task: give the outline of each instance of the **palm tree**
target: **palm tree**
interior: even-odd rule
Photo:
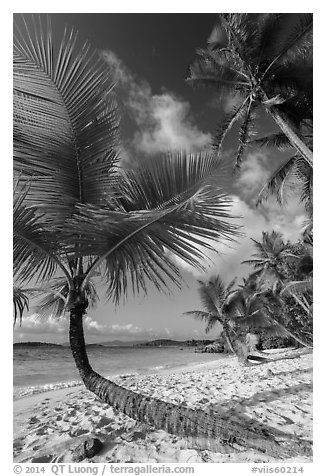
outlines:
[[[306,252],[302,255],[297,257],[299,261],[296,268],[296,274],[295,279],[285,282],[280,294],[282,296],[287,295],[292,297],[297,302],[307,315],[309,319],[312,318],[312,304],[313,282],[313,267],[312,244],[306,243],[305,248]]]
[[[245,147],[250,137],[258,106],[262,105],[274,120],[281,130],[282,136],[273,136],[273,140],[278,139],[284,143],[284,135],[309,168],[313,168],[313,154],[304,135],[306,125],[312,118],[312,34],[313,20],[311,14],[230,14],[218,14],[218,21],[207,48],[197,50],[199,57],[191,66],[188,81],[194,86],[211,86],[222,98],[227,94],[240,97],[239,102],[218,129],[215,140],[215,145],[219,150],[227,134],[236,123],[241,122],[238,148],[235,161],[237,168],[240,164]]]
[[[233,353],[237,353],[232,341],[230,334],[231,332],[228,316],[225,312],[224,305],[232,290],[235,284],[236,278],[227,285],[226,286],[219,274],[210,278],[208,282],[198,281],[199,286],[198,291],[204,311],[189,311],[184,313],[184,315],[192,317],[206,323],[205,333],[209,333],[218,323],[223,327],[224,335],[229,347]]]
[[[229,221],[230,201],[218,186],[221,164],[212,153],[189,154],[177,153],[141,164],[132,170],[122,169],[119,152],[117,109],[112,94],[111,78],[106,66],[91,53],[89,45],[77,46],[75,33],[67,30],[57,52],[53,40],[49,23],[45,34],[40,24],[31,31],[25,23],[24,29],[16,33],[14,51],[14,166],[18,176],[14,204],[14,276],[18,283],[49,284],[50,294],[41,305],[44,311],[59,313],[68,312],[70,317],[69,339],[73,357],[85,386],[103,400],[131,417],[172,433],[200,438],[200,444],[220,447],[221,443],[231,446],[232,441],[276,453],[280,450],[262,434],[236,426],[202,411],[192,410],[141,395],[117,385],[93,371],[87,355],[83,329],[83,317],[95,296],[91,280],[99,271],[109,299],[118,303],[127,296],[127,288],[136,293],[147,290],[149,280],[160,290],[167,290],[171,283],[181,286],[182,278],[175,261],[175,256],[189,264],[201,268],[202,248],[212,249],[208,241],[226,239],[233,240],[239,229]]]
[[[252,239],[256,250],[251,259],[243,261],[242,264],[248,264],[253,266],[255,275],[260,278],[265,278],[269,274],[273,279],[281,282],[286,279],[284,264],[285,259],[290,256],[295,257],[290,251],[288,244],[284,243],[281,233],[273,231],[271,233],[267,232],[262,232],[262,242]]]
[[[296,336],[277,319],[274,316],[278,314],[277,312],[282,306],[282,301],[276,287],[270,287],[262,284],[261,280],[254,274],[245,279],[242,285],[230,295],[225,304],[225,308],[229,315],[232,315],[235,323],[239,328],[248,332],[257,329],[263,329],[270,335],[276,335],[282,337],[289,336],[304,347],[309,347],[309,345]]]
[[[305,246],[305,251],[302,255],[302,245],[299,254],[292,250],[293,247],[288,243],[284,243],[280,233],[273,231],[271,233],[263,232],[262,243],[253,239],[257,252],[253,254],[253,259],[246,260],[242,262],[253,266],[255,270],[254,275],[262,280],[269,275],[273,280],[278,293],[282,296],[287,295],[292,297],[309,316],[311,313],[311,306],[306,298],[305,293],[312,292],[312,270],[313,266],[312,259],[312,244],[307,243]],[[308,237],[307,240],[310,241],[313,239]]]

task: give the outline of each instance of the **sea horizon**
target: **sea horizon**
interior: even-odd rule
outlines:
[[[88,355],[92,366],[103,375],[110,377],[121,375],[132,375],[151,374],[164,369],[171,369],[219,359],[227,354],[219,354],[199,353],[191,346],[125,346],[107,346],[94,344],[89,346]],[[13,376],[14,398],[19,398],[24,396],[70,386],[75,386],[81,383],[79,375],[74,363],[70,348],[64,345],[42,346],[14,346],[13,359]]]

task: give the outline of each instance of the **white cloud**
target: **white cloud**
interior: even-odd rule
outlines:
[[[189,103],[169,92],[154,95],[148,82],[137,78],[112,51],[107,50],[102,53],[103,57],[112,68],[114,77],[123,93],[123,101],[130,115],[138,128],[131,143],[137,151],[149,154],[155,154],[169,150],[199,151],[208,147],[211,141],[211,135],[200,130],[195,124],[190,109]]]
[[[86,340],[87,342],[98,341],[102,341],[114,339],[123,340],[136,339],[151,339],[169,337],[174,335],[169,329],[165,328],[155,330],[152,328],[143,328],[132,323],[122,324],[101,324],[88,315],[83,318],[83,324]],[[14,328],[15,339],[21,341],[21,340],[54,341],[67,342],[69,333],[69,320],[66,316],[59,319],[51,317],[44,319],[35,314],[23,317],[22,325]]]
[[[110,333],[115,334],[122,334],[120,333],[129,334],[140,334],[144,332],[142,328],[138,326],[134,326],[134,325],[130,323],[128,324],[121,325],[119,324],[115,324],[108,326],[108,329]]]
[[[84,329],[88,330],[94,333],[101,333],[106,330],[106,326],[104,325],[99,324],[98,322],[92,319],[93,318],[89,316],[85,316],[84,319]]]
[[[148,104],[148,110],[147,125],[146,129],[141,131],[136,134],[134,141],[135,146],[138,150],[149,154],[167,150],[199,151],[205,149],[210,144],[211,136],[200,131],[191,119],[189,103],[181,100],[169,93],[152,96]]]
[[[36,314],[32,314],[24,317],[22,321],[22,325],[19,327],[15,327],[15,332],[19,333],[52,334],[56,335],[61,334],[68,336],[69,321],[67,316],[62,316],[60,319],[51,317],[47,318],[41,318]],[[107,326],[100,324],[96,321],[90,316],[84,316],[84,329],[88,334],[97,335],[101,333],[106,330]]]
[[[36,314],[24,316],[21,327],[15,327],[15,332],[32,332],[38,334],[46,333],[61,334],[67,332],[68,328],[68,321],[66,318],[56,319],[52,317],[46,318],[48,319],[41,318]]]
[[[209,268],[210,272],[218,272],[224,276],[226,280],[231,279],[236,275],[243,276],[249,272],[249,268],[241,265],[241,261],[249,258],[254,246],[250,237],[260,240],[263,231],[281,231],[285,240],[295,241],[300,235],[304,213],[303,207],[294,198],[286,208],[280,208],[273,198],[257,209],[254,205],[258,193],[270,175],[268,152],[257,152],[248,154],[242,165],[241,170],[235,183],[237,194],[233,196],[234,201],[231,214],[244,216],[236,222],[243,225],[244,238],[239,239],[237,243],[214,243],[213,247],[221,254],[206,252],[208,258],[203,258],[202,264]],[[154,96],[148,82],[138,79],[113,52],[107,51],[102,54],[115,71],[115,77],[119,84],[125,97],[124,102],[135,123],[139,129],[134,136],[132,143],[136,150],[150,154],[154,154],[169,149],[182,149],[188,151],[202,150],[210,144],[211,136],[198,129],[191,115],[189,104],[168,91]],[[232,107],[239,102],[239,96],[234,95],[226,98],[222,105],[225,111],[230,111]],[[185,270],[199,277],[204,274],[175,257],[176,263]]]
[[[215,251],[208,252],[203,249],[203,253],[208,257],[203,259],[202,263],[206,270],[203,272],[189,265],[178,259],[176,261],[179,266],[186,271],[191,273],[198,279],[209,276],[211,274],[220,274],[226,282],[231,280],[236,276],[240,278],[245,276],[253,270],[247,265],[241,265],[242,261],[249,259],[254,250],[254,245],[251,238],[260,241],[262,237],[262,231],[278,231],[282,233],[284,240],[293,242],[298,239],[302,231],[302,222],[304,218],[302,205],[297,201],[293,201],[288,208],[281,208],[274,200],[260,208],[253,208],[238,196],[232,196],[233,202],[230,212],[232,216],[242,216],[235,221],[243,227],[241,231],[245,234],[242,238],[238,238],[236,243],[232,243],[224,241],[217,243],[211,243]]]
[[[101,54],[104,60],[110,65],[112,74],[113,80],[123,86],[127,84],[132,81],[132,76],[128,69],[124,65],[122,60],[113,52],[109,50],[105,50],[101,52]]]
[[[254,196],[255,201],[257,199],[257,195],[272,173],[267,168],[268,158],[268,153],[256,152],[254,153],[249,153],[244,161],[241,166],[241,170],[239,175],[236,181],[236,187],[238,188],[240,196],[246,199],[252,198]]]

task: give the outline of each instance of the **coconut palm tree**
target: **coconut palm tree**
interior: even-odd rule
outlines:
[[[296,267],[296,274],[295,279],[289,280],[284,284],[279,295],[284,296],[284,295],[291,296],[298,303],[305,312],[309,318],[312,318],[312,304],[313,282],[313,266],[312,245],[306,242],[305,247],[305,254],[297,257],[299,261]]]
[[[229,212],[230,200],[217,184],[222,173],[221,163],[210,153],[189,154],[177,153],[141,164],[131,170],[123,169],[119,151],[117,110],[112,91],[112,84],[107,66],[92,53],[88,44],[78,45],[74,31],[67,31],[57,49],[48,23],[45,33],[40,24],[31,29],[25,24],[24,28],[16,32],[14,50],[14,165],[18,178],[14,202],[14,276],[18,283],[46,286],[50,282],[50,295],[43,303],[43,310],[58,313],[68,312],[70,322],[69,339],[73,357],[85,386],[106,402],[133,418],[173,433],[199,438],[203,446],[208,439],[213,446],[235,442],[244,445],[250,440],[252,446],[277,451],[265,436],[230,424],[202,411],[189,409],[137,394],[106,379],[93,370],[87,355],[83,329],[83,318],[94,296],[92,278],[99,272],[108,298],[118,303],[127,296],[127,289],[137,293],[146,290],[149,281],[161,291],[168,290],[171,284],[182,286],[182,277],[175,261],[175,256],[193,266],[202,267],[203,249],[212,249],[209,242],[225,239],[233,240],[238,232],[237,226],[231,223]]]
[[[204,310],[190,311],[183,313],[184,315],[192,317],[206,323],[205,333],[209,333],[218,323],[223,327],[224,335],[230,349],[233,353],[237,353],[232,341],[230,333],[232,332],[229,323],[228,315],[225,313],[224,306],[225,302],[229,296],[233,289],[237,278],[234,279],[226,286],[219,274],[211,277],[207,282],[200,280],[198,282],[199,286],[198,291],[202,305]]]
[[[271,233],[267,232],[262,232],[262,241],[260,242],[252,238],[256,251],[256,252],[252,254],[252,258],[248,260],[244,260],[241,264],[248,264],[253,266],[255,275],[260,278],[266,278],[268,275],[275,280],[282,282],[286,279],[284,264],[285,259],[290,256],[295,257],[290,251],[289,244],[284,243],[281,233],[273,231]]]
[[[199,57],[190,67],[190,74],[188,81],[194,86],[211,86],[222,99],[225,95],[238,96],[239,102],[218,129],[215,139],[215,145],[219,150],[227,134],[236,123],[240,122],[239,139],[235,162],[237,167],[240,166],[245,146],[250,138],[258,106],[263,106],[281,130],[284,143],[284,135],[308,167],[313,168],[313,154],[304,135],[306,125],[312,118],[312,34],[313,20],[311,14],[231,14],[219,14],[217,23],[206,48],[197,51]]]
[[[281,296],[286,295],[291,296],[304,310],[309,316],[311,313],[311,307],[304,293],[312,292],[312,271],[313,267],[312,258],[312,244],[308,244],[313,238],[307,238],[308,242],[304,247],[304,255],[301,245],[299,254],[290,243],[284,243],[280,233],[273,231],[271,233],[263,232],[262,242],[254,241],[257,252],[253,254],[253,259],[247,260],[242,262],[253,266],[255,270],[254,275],[262,280],[268,276],[274,281],[274,287]]]
[[[245,279],[242,285],[230,295],[225,304],[225,307],[228,314],[233,317],[235,324],[241,329],[247,332],[257,329],[262,329],[270,335],[284,337],[289,336],[301,345],[307,347],[311,346],[298,338],[277,319],[274,317],[280,313],[276,312],[282,307],[282,301],[276,287],[271,287],[264,285],[260,279],[254,274]]]

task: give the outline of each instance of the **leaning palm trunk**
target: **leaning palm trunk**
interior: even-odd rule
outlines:
[[[287,137],[292,145],[299,153],[310,167],[313,168],[313,153],[295,132],[289,123],[282,114],[278,111],[276,107],[272,105],[268,106],[269,99],[264,90],[262,93],[264,101],[266,101],[265,107],[282,131]]]
[[[229,333],[229,329],[227,324],[225,323],[223,323],[223,328],[225,336],[226,341],[232,353],[236,354],[236,351],[232,343],[231,338]]]
[[[299,452],[311,453],[310,444],[293,437],[287,441],[285,434],[281,434],[272,429],[262,431],[259,427],[255,428],[254,422],[248,427],[248,423],[236,423],[230,422],[227,416],[214,412],[206,412],[200,409],[196,410],[139,394],[124,388],[106,379],[94,371],[90,365],[86,351],[82,320],[85,313],[86,305],[78,305],[70,310],[70,344],[75,362],[85,386],[102,400],[131,418],[187,439],[190,445],[195,445],[196,448],[229,453],[236,450],[241,451],[252,448],[275,457],[286,457],[295,455]],[[278,436],[282,438],[282,445],[277,442]]]
[[[312,346],[309,344],[303,341],[299,338],[293,334],[293,333],[283,326],[276,320],[274,318],[270,317],[271,321],[279,327],[288,335],[293,339],[300,344],[305,347],[311,348]]]

